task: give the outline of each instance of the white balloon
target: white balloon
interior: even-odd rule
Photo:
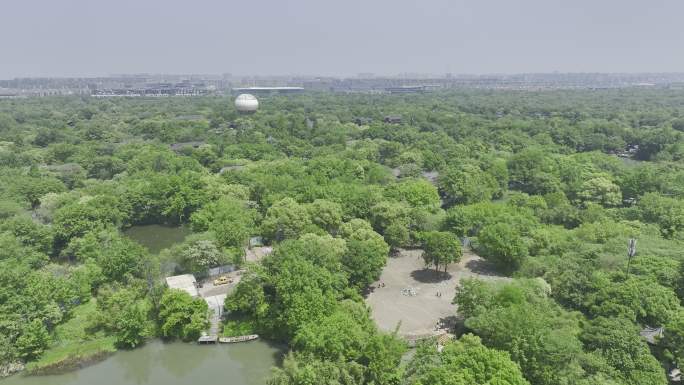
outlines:
[[[236,97],[235,101],[235,105],[236,109],[240,112],[254,112],[258,109],[259,103],[257,99],[254,95],[248,94],[241,94]]]

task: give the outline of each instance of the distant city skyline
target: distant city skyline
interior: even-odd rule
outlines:
[[[27,79],[110,79],[143,77],[150,81],[154,81],[165,77],[172,82],[182,78],[186,79],[195,78],[198,80],[221,79],[228,74],[227,80],[242,81],[248,81],[252,78],[256,81],[285,81],[323,79],[336,79],[340,80],[351,79],[429,79],[447,79],[451,77],[455,79],[478,78],[503,78],[540,75],[557,76],[570,75],[568,76],[589,75],[623,76],[656,75],[684,77],[684,71],[658,72],[649,71],[627,72],[568,72],[551,71],[547,72],[473,73],[421,73],[413,72],[393,74],[361,73],[345,75],[293,74],[242,74],[220,73],[156,73],[152,72],[99,74],[87,75],[28,75],[0,78],[0,81],[6,81]]]
[[[9,0],[2,3],[3,17],[0,23],[0,79],[23,77],[88,77],[118,74],[215,74],[230,73],[237,76],[322,76],[353,77],[360,73],[372,73],[378,76],[396,76],[404,73],[443,74],[598,73],[684,73],[684,31],[679,20],[684,11],[684,2],[677,0],[574,0],[467,1],[463,0],[349,0],[338,2],[322,0],[262,1],[248,2],[209,0],[123,0],[115,1],[69,0]]]
[[[89,79],[138,77],[161,78],[165,77],[174,78],[189,78],[193,77],[208,78],[221,78],[226,76],[234,80],[261,79],[352,79],[359,78],[363,79],[372,78],[420,79],[443,78],[452,77],[456,78],[477,77],[505,77],[531,75],[631,75],[684,75],[684,71],[650,71],[616,72],[595,71],[579,72],[544,71],[534,72],[502,72],[480,73],[428,73],[410,72],[389,74],[367,72],[352,74],[333,74],[281,73],[265,74],[207,73],[194,72],[182,73],[160,72],[139,72],[92,74],[50,75],[26,75],[2,78],[0,80],[25,79]]]

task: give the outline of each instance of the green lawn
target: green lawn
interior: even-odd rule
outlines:
[[[55,328],[53,345],[36,361],[29,363],[26,368],[29,373],[49,373],[70,370],[100,359],[116,351],[114,337],[105,335],[101,332],[88,331],[89,319],[96,311],[96,301],[93,299],[87,303],[79,306],[73,310],[71,319]]]

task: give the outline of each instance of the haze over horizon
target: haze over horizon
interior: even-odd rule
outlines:
[[[459,74],[573,72],[684,72],[684,33],[679,20],[684,11],[684,2],[672,0],[637,1],[604,0],[600,1],[522,0],[516,3],[500,0],[486,0],[475,3],[462,0],[409,1],[405,0],[346,1],[340,2],[307,0],[246,2],[209,0],[197,0],[190,3],[177,0],[122,0],[115,2],[79,0],[50,1],[44,0],[11,0],[3,4],[3,17],[0,26],[0,79],[39,76],[99,76],[120,73],[230,73],[238,75],[271,75],[300,74],[346,76],[364,72],[385,75],[404,73]]]

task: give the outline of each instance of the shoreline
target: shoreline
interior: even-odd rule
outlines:
[[[47,364],[43,366],[31,368],[32,367],[25,368],[22,372],[28,376],[42,376],[62,374],[78,370],[103,361],[116,353],[118,350],[111,351],[109,350],[104,350],[81,356],[68,356],[63,359],[56,362]]]
[[[18,362],[11,362],[6,364],[0,365],[0,380],[19,374],[25,370],[25,364],[21,362],[17,361]]]
[[[190,373],[194,383],[201,385],[212,384],[206,376],[207,371],[214,373],[211,378],[221,375],[226,371],[241,376],[251,377],[259,381],[265,380],[274,366],[279,366],[285,351],[280,347],[264,341],[255,341],[249,344],[237,344],[206,346],[176,341],[168,342],[154,338],[134,349],[121,349],[114,352],[103,352],[65,359],[41,367],[23,371],[5,379],[0,379],[0,384],[17,385],[43,385],[47,384],[62,385],[90,385],[99,383],[111,385],[127,384],[132,373],[144,373],[160,380],[183,373]],[[239,382],[235,385],[247,385],[254,382]],[[155,380],[152,384],[164,384]]]

